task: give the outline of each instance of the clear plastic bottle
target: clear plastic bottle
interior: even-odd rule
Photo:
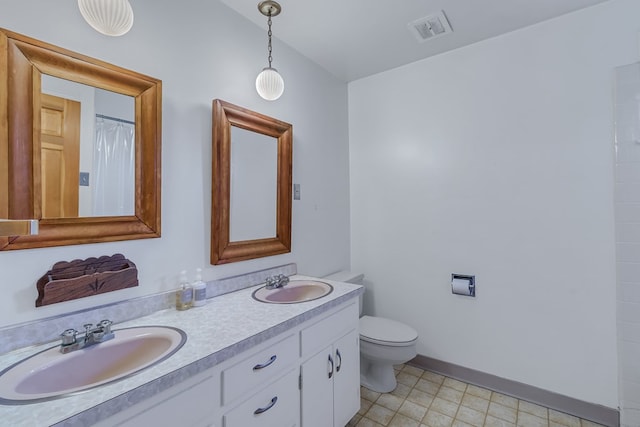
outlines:
[[[187,277],[187,273],[183,270],[180,274],[179,284],[179,288],[176,292],[176,309],[181,311],[186,310],[192,307],[193,303],[193,289],[189,283]]]
[[[206,284],[202,279],[202,269],[198,268],[196,270],[196,276],[195,280],[192,285],[194,297],[193,302],[193,306],[202,306],[206,304],[206,292],[207,288]]]

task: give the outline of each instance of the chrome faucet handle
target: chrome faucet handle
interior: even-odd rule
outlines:
[[[266,289],[271,289],[275,288],[276,281],[274,277],[267,277],[265,280],[266,285]]]
[[[69,345],[76,343],[76,335],[78,331],[72,328],[68,329],[67,329],[60,335],[62,340],[61,344],[64,345],[62,346]]]
[[[104,334],[109,334],[111,331],[111,326],[113,323],[113,322],[107,319],[100,321],[98,324],[99,327],[102,328]]]
[[[282,274],[281,273],[278,277],[278,284],[280,287],[284,286],[289,283],[289,277],[286,276]]]

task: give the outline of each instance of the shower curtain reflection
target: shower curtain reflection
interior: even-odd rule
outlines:
[[[135,198],[134,189],[135,185],[135,124],[127,121],[100,115],[96,115],[96,137],[93,160],[94,166],[93,216],[110,216],[133,215]]]

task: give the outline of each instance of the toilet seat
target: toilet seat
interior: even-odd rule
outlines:
[[[366,316],[360,317],[360,339],[367,342],[380,345],[401,347],[405,346],[409,346],[415,343],[418,336],[417,331],[405,324],[393,320],[380,317]]]

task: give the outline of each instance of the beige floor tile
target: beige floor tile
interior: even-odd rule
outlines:
[[[378,427],[382,426],[382,425],[367,418],[363,417],[358,423],[356,426],[359,427]]]
[[[548,419],[548,412],[547,408],[541,406],[530,402],[520,400],[519,403],[518,410],[524,412],[534,415],[541,418]]]
[[[434,399],[434,396],[416,389],[414,389],[408,394],[407,400],[408,400],[417,404],[428,408],[432,403]]]
[[[407,417],[401,414],[397,413],[393,418],[387,427],[419,427],[420,424],[421,423],[413,419]]]
[[[517,424],[516,422],[517,427],[549,427],[547,419],[541,418],[526,412],[519,411],[518,413]]]
[[[359,411],[347,425],[347,427],[605,427],[598,424],[538,405],[480,387],[407,365],[401,365],[394,367],[399,384],[392,393],[377,393],[361,386],[361,406]]]
[[[435,411],[429,410],[424,418],[423,417],[422,423],[429,427],[450,427],[453,422],[453,418],[443,414]]]
[[[391,394],[382,394],[377,400],[374,404],[380,405],[395,412],[399,409],[402,404],[404,399],[398,397]]]
[[[513,408],[508,407],[495,402],[491,402],[488,409],[488,414],[492,416],[513,424],[516,422],[517,416],[517,410]]]
[[[449,387],[462,392],[466,391],[467,385],[467,384],[458,380],[451,378],[445,378],[443,384],[441,385]]]
[[[404,384],[398,383],[396,387],[391,393],[392,395],[405,399],[409,394],[412,389],[412,388]]]
[[[486,413],[490,402],[488,400],[466,393],[462,397],[461,405],[474,409],[481,412]]]
[[[375,404],[366,412],[365,417],[375,421],[385,426],[387,426],[393,417],[394,412],[380,405]]]
[[[515,427],[515,424],[502,419],[497,418],[490,415],[487,415],[484,427]]]
[[[377,398],[382,394],[371,390],[364,387],[361,387],[360,392],[361,398],[363,398],[371,402],[376,402]]]
[[[450,388],[451,387],[442,386],[439,390],[436,396],[445,399],[459,404],[461,401],[463,396],[463,392]]]
[[[396,376],[396,378],[397,382],[406,385],[410,387],[412,387],[418,382],[419,378],[415,375],[411,375],[403,371],[400,371]]]
[[[346,427],[355,427],[358,423],[362,417],[361,415],[357,414],[348,422],[348,423]]]
[[[517,410],[518,408],[518,399],[515,398],[510,396],[495,392],[493,392],[491,397],[491,401],[493,401],[507,407],[513,408]]]
[[[460,406],[457,413],[455,417],[456,420],[459,420],[464,422],[475,427],[483,427],[484,421],[486,414],[482,412],[476,410],[465,406]]]
[[[423,369],[416,367],[408,365],[405,365],[402,369],[403,372],[419,377],[423,375],[425,371]]]
[[[579,418],[555,410],[549,409],[548,414],[549,412],[549,419],[550,423],[553,422],[560,425],[570,427],[581,427],[581,423]]]
[[[458,409],[459,405],[451,401],[436,397],[433,401],[429,409],[430,410],[434,410],[438,412],[451,417],[452,419],[455,415]]]
[[[440,385],[438,384],[425,379],[419,379],[417,383],[415,384],[414,388],[432,395],[436,395],[439,389],[440,389]]]
[[[360,401],[361,403],[360,409],[358,412],[358,414],[363,415],[368,411],[373,404],[374,403],[362,398],[361,399]]]
[[[438,384],[442,384],[444,381],[445,377],[442,375],[434,373],[430,371],[425,371],[425,372],[422,376],[422,378]]]
[[[467,387],[466,393],[488,400],[492,399],[491,398],[492,391],[485,388],[479,387],[475,385],[469,385]]]
[[[420,421],[423,419],[427,411],[427,407],[425,407],[410,401],[404,401],[404,402],[397,412],[401,414],[415,420]]]

